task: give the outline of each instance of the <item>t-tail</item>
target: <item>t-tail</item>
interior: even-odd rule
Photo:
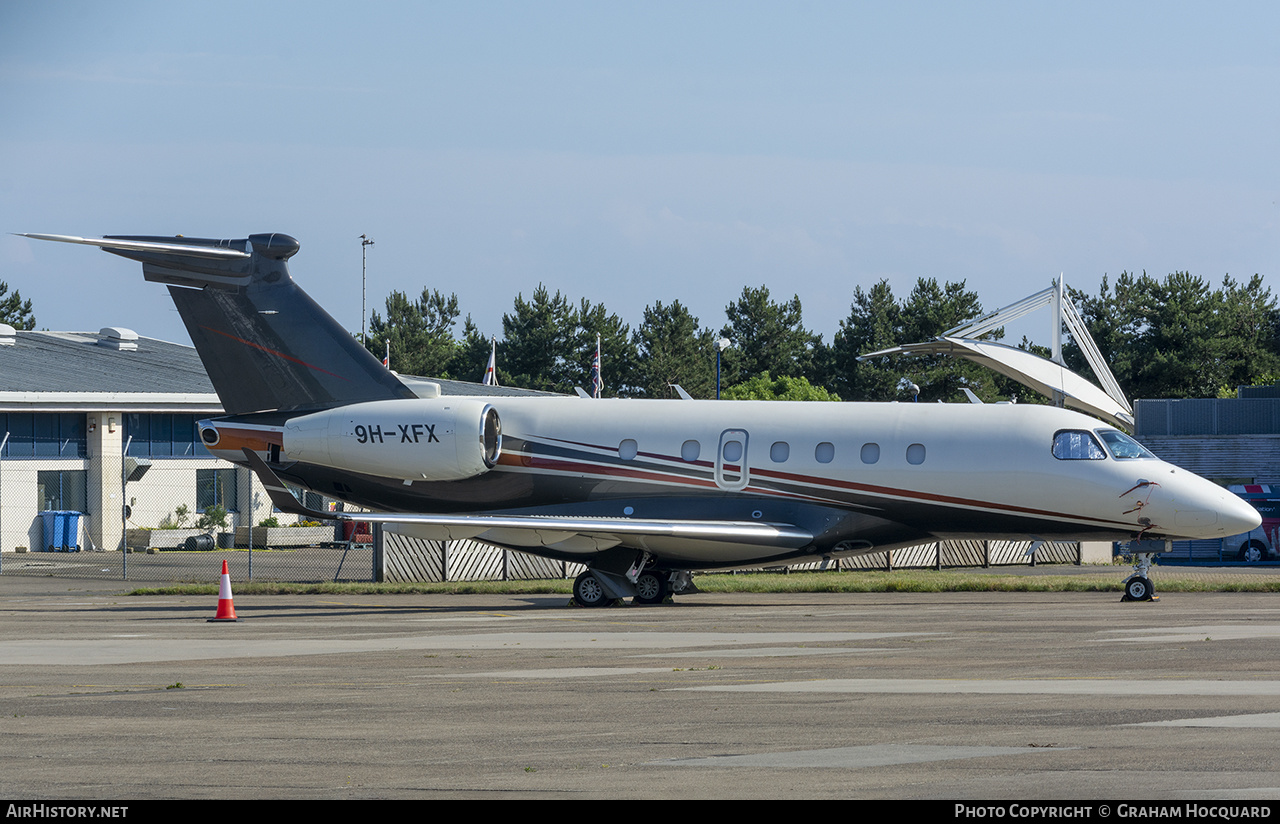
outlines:
[[[112,236],[93,238],[32,234],[25,237],[98,246],[108,252],[142,262],[145,280],[166,284],[224,408],[228,415],[267,411],[306,412],[358,402],[416,397],[411,391],[298,286],[289,275],[287,261],[300,249],[297,239],[274,232],[235,240],[145,236]]]

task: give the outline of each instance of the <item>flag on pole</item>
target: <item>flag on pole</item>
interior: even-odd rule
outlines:
[[[496,336],[491,338],[492,344],[491,355],[489,360],[483,377],[482,384],[485,385],[499,386],[496,375]]]
[[[591,394],[593,398],[600,398],[602,389],[601,359],[600,346],[600,335],[597,333],[597,345],[591,369]]]
[[[384,358],[382,362],[385,368],[390,369],[389,362],[390,364],[389,339],[386,342],[386,353]]]

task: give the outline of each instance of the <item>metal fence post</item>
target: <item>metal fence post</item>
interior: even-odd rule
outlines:
[[[4,450],[10,435],[9,431],[6,431],[2,440],[0,440],[0,536],[4,536],[3,527],[3,523],[4,503],[2,491],[4,489],[3,476]],[[0,545],[0,574],[2,574],[3,568],[3,547]]]
[[[121,506],[120,510],[122,530],[121,545],[122,569],[122,580],[128,580],[128,558],[129,550],[127,536],[129,509],[127,490],[127,459],[133,437],[131,433],[127,439],[120,457],[121,463]]]

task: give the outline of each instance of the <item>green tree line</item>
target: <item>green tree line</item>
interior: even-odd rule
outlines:
[[[907,296],[895,296],[887,280],[852,290],[849,312],[828,341],[805,326],[799,296],[776,299],[766,286],[746,287],[727,307],[718,332],[700,322],[678,299],[647,305],[635,330],[603,305],[551,292],[542,284],[527,298],[520,293],[503,317],[501,335],[482,334],[468,314],[460,325],[458,297],[425,288],[415,300],[395,291],[385,301],[385,317],[374,311],[366,346],[381,358],[390,343],[391,367],[404,374],[478,381],[488,360],[492,339],[496,339],[499,382],[506,385],[568,393],[588,385],[596,338],[600,335],[605,396],[670,397],[675,383],[696,398],[715,397],[717,339],[731,340],[722,357],[723,396],[887,401],[911,399],[917,385],[921,402],[963,402],[966,387],[984,400],[1043,401],[1035,392],[976,364],[949,357],[892,357],[858,361],[859,355],[898,345],[928,340],[988,310],[966,283],[920,278]],[[1235,386],[1274,381],[1280,374],[1280,310],[1259,275],[1242,284],[1227,276],[1219,287],[1182,271],[1160,278],[1123,272],[1112,283],[1105,276],[1096,295],[1071,288],[1070,293],[1104,357],[1130,398],[1213,397],[1234,391]],[[1063,352],[1070,368],[1090,376],[1079,349],[1068,335]],[[1020,345],[1043,354],[1044,349],[1025,338]],[[1002,329],[987,336],[999,340]]]

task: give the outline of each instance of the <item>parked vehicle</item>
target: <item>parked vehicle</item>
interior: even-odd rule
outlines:
[[[1263,519],[1262,524],[1252,531],[1224,539],[1224,554],[1236,553],[1238,560],[1249,563],[1256,563],[1277,559],[1277,545],[1280,540],[1280,488],[1261,484],[1231,485],[1229,490],[1247,501],[1257,509]]]

